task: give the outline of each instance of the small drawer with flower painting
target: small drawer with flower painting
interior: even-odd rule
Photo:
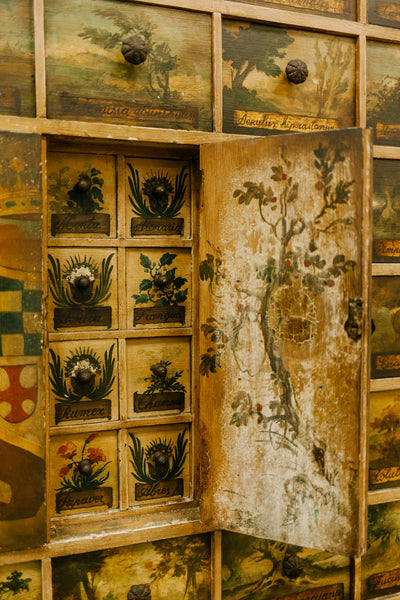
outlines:
[[[51,248],[48,257],[49,301],[48,324],[49,331],[67,330],[72,331],[100,329],[114,329],[118,327],[117,300],[117,263],[115,250],[96,248],[65,248],[59,249]]]
[[[98,434],[96,433],[58,436],[52,439],[50,447],[51,488],[50,502],[52,515],[62,515],[97,510],[105,510],[118,507],[118,448],[116,432],[103,432]]]
[[[118,419],[118,413],[117,340],[88,340],[84,342],[66,341],[51,343],[49,351],[49,378],[51,425],[64,425],[108,421]]]

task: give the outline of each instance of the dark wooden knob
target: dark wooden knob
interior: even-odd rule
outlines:
[[[168,464],[168,456],[162,452],[160,451],[156,451],[153,457],[154,462],[157,466],[161,467],[167,464]]]
[[[83,477],[87,477],[91,475],[93,470],[92,465],[90,461],[86,459],[84,459],[78,463],[78,468],[79,472]]]
[[[121,51],[126,61],[137,66],[145,61],[147,57],[148,51],[147,45],[143,39],[137,36],[133,36],[128,38],[122,42]]]
[[[83,384],[87,384],[88,383],[92,380],[93,374],[89,369],[80,369],[77,373],[76,377],[79,383]]]
[[[307,66],[305,62],[299,59],[295,59],[290,61],[289,61],[287,65],[285,70],[288,81],[295,84],[300,84],[304,82],[307,78],[309,74]]]
[[[82,276],[78,278],[76,278],[74,284],[75,286],[78,290],[83,291],[90,287],[90,283],[91,283],[89,278],[86,276]]]
[[[160,185],[155,187],[153,192],[154,196],[159,197],[163,197],[166,191],[165,187],[162,185]]]
[[[133,585],[130,589],[127,596],[127,600],[151,600],[151,591],[148,585]]]
[[[286,555],[283,560],[282,565],[282,571],[284,575],[290,579],[295,579],[299,577],[303,573],[304,569],[304,561],[296,555]]]
[[[169,281],[168,277],[165,275],[157,273],[155,276],[154,281],[154,285],[159,288],[164,288],[168,285]]]
[[[167,374],[167,368],[164,364],[160,363],[155,363],[157,364],[151,365],[150,369],[155,376],[161,379],[165,378]]]
[[[88,191],[91,187],[91,181],[87,178],[81,178],[75,186],[75,190],[81,193],[84,193]]]

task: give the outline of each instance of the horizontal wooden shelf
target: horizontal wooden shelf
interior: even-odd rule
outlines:
[[[189,423],[193,423],[193,414],[181,413],[174,415],[160,415],[156,417],[145,416],[107,422],[87,423],[68,425],[50,427],[50,436],[55,436],[94,432],[107,431],[116,431],[124,429],[129,429],[143,427],[159,427],[167,425],[171,425]]]
[[[370,385],[370,391],[373,392],[392,390],[400,389],[400,378],[384,378],[382,379],[375,379],[371,380]]]
[[[174,239],[164,237],[154,238],[138,238],[134,239],[118,238],[107,239],[99,238],[62,238],[48,237],[48,247],[85,247],[89,246],[92,248],[112,247],[123,248],[152,247],[175,248],[191,248],[194,243],[191,239]]]
[[[390,502],[396,501],[400,501],[400,487],[398,488],[386,489],[370,491],[368,493],[368,505],[375,505]]]
[[[142,338],[154,337],[189,336],[193,335],[193,331],[191,327],[183,327],[181,328],[162,328],[130,330],[121,330],[119,329],[103,331],[96,331],[52,332],[48,333],[48,341],[83,340],[101,339],[102,340],[119,338],[119,339]]]

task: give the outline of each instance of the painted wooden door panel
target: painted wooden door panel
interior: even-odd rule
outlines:
[[[45,440],[43,362],[42,355],[42,267],[41,244],[42,234],[41,215],[42,211],[41,184],[41,136],[6,133],[1,133],[0,180],[0,457],[0,547],[3,551],[20,549],[43,544],[46,536],[46,519],[44,499],[45,475]],[[30,485],[26,486],[25,481],[29,478]]]
[[[210,130],[212,126],[211,86],[211,16],[203,14],[118,1],[97,0],[91,4],[81,0],[71,0],[67,5],[61,0],[48,0],[46,4],[46,65],[48,89],[48,116],[53,117],[122,123],[144,126]],[[122,41],[135,36],[146,41],[148,54],[143,64],[135,65],[127,62],[121,52]]]
[[[223,20],[223,78],[224,132],[264,135],[268,131],[321,131],[353,126],[355,121],[355,39],[281,28],[255,23]],[[286,73],[288,66],[299,76],[295,83],[290,81]]]
[[[204,175],[200,243],[201,403],[200,407],[203,435],[203,520],[218,527],[337,553],[358,553],[363,535],[357,524],[363,503],[360,487],[360,415],[364,405],[362,365],[362,328],[361,299],[365,299],[362,263],[368,238],[368,222],[363,223],[363,148],[367,134],[355,129],[328,133],[284,136],[211,145],[202,149],[201,165]]]
[[[382,159],[374,159],[373,164],[374,171],[373,180],[373,262],[400,262],[400,168],[399,161]]]

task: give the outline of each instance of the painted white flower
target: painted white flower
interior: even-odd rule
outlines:
[[[84,370],[88,370],[93,374],[97,374],[98,370],[95,366],[91,364],[89,360],[85,359],[82,359],[84,360],[77,361],[69,373],[69,377],[76,377],[79,371]]]
[[[71,284],[73,284],[75,280],[81,277],[86,277],[88,278],[90,282],[94,281],[95,277],[93,272],[87,267],[83,265],[79,267],[74,269],[69,273],[65,275],[65,279]]]

